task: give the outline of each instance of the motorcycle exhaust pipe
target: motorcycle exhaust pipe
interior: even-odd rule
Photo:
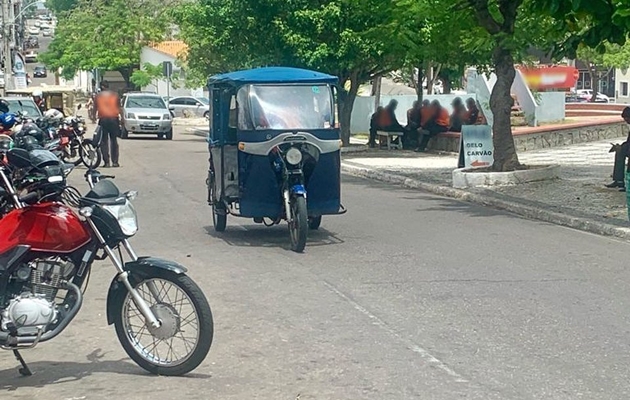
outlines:
[[[15,337],[6,332],[0,332],[0,346],[11,346],[30,345],[47,341],[52,339],[59,335],[77,315],[82,305],[83,297],[79,287],[69,282],[66,282],[63,288],[72,292],[77,297],[74,306],[70,309],[66,315],[55,328],[42,334],[41,337],[35,336],[21,336]]]

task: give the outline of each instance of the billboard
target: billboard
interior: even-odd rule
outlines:
[[[567,90],[574,88],[579,77],[579,72],[576,68],[568,66],[551,66],[547,67],[517,67],[522,74],[529,88],[535,90]]]

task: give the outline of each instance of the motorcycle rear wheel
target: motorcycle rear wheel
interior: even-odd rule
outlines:
[[[86,138],[79,146],[80,161],[88,168],[93,169],[97,169],[101,162],[101,154],[98,148],[94,147],[92,140]]]
[[[129,293],[116,306],[114,317],[115,330],[122,346],[131,359],[144,369],[153,374],[168,376],[181,376],[193,370],[206,358],[211,346],[213,337],[213,319],[210,307],[202,291],[192,279],[185,275],[163,270],[156,270],[153,276],[132,284],[147,303],[161,323],[160,328],[153,328],[148,325]],[[155,285],[157,296],[151,293],[150,284]]]
[[[80,154],[80,148],[75,147],[74,150],[70,144],[62,149],[62,161],[66,163],[72,164],[76,166],[80,165],[82,161],[82,158]],[[74,154],[71,153],[74,151]]]

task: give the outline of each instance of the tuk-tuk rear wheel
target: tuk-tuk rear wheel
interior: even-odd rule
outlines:
[[[314,230],[320,229],[319,228],[321,224],[322,216],[317,216],[319,217],[310,217],[308,220],[309,229]]]
[[[219,200],[216,199],[214,191],[214,182],[210,182],[209,186],[210,196],[209,196],[212,201],[212,208],[213,224],[215,232],[223,232],[226,230],[227,220],[227,213],[217,204],[220,204]]]

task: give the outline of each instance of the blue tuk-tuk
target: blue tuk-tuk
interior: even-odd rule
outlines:
[[[251,218],[257,223],[273,226],[284,220],[288,221],[292,251],[301,252],[305,248],[308,229],[318,229],[323,215],[341,214],[345,211],[340,201],[340,136],[336,121],[334,90],[338,81],[336,77],[312,71],[285,67],[269,67],[234,72],[211,77],[208,84],[210,95],[210,133],[208,138],[210,154],[208,178],[208,202],[212,207],[214,228],[218,233],[226,230],[227,215]]]

